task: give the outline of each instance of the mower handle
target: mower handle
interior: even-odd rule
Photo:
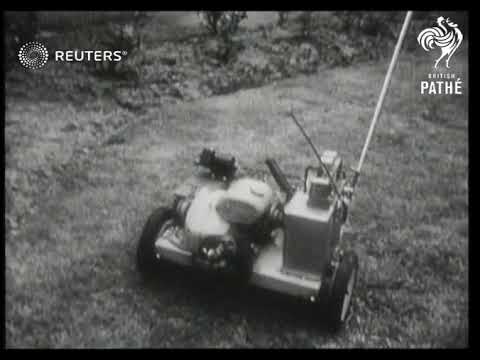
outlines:
[[[268,158],[265,162],[277,184],[284,193],[285,191],[287,198],[287,202],[293,195],[294,191],[283,172],[282,172],[277,163],[274,159],[270,158]]]

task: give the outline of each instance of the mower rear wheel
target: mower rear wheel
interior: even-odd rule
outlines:
[[[329,329],[334,332],[338,332],[345,324],[351,309],[351,302],[357,279],[358,273],[358,258],[356,254],[352,252],[346,252],[342,257],[330,283],[327,285],[328,289],[324,303],[323,310],[323,314]]]
[[[175,214],[173,209],[163,207],[159,207],[150,215],[144,227],[138,243],[136,258],[137,262],[137,267],[142,276],[147,279],[151,279],[156,275],[157,275],[161,265],[156,256],[155,247],[155,243],[162,228],[166,223],[168,221],[175,220]]]

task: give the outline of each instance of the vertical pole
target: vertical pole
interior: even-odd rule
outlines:
[[[356,185],[365,157],[377,121],[380,115],[385,97],[390,83],[393,71],[397,62],[401,47],[405,37],[409,23],[411,19],[412,15],[412,11],[408,11],[406,15],[390,64],[387,72],[375,110],[371,124],[368,133],[361,155],[353,180],[353,188]]]

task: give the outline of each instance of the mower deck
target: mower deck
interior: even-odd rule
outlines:
[[[273,243],[263,247],[254,264],[252,277],[250,283],[259,287],[289,295],[309,299],[317,296],[321,284],[320,280],[311,279],[295,274],[287,273],[282,267],[282,249],[280,245]],[[166,238],[161,237],[156,240],[155,246],[157,251],[157,257],[179,265],[188,266],[193,266],[192,253],[179,248],[173,244]]]

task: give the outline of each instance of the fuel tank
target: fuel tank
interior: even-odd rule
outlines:
[[[284,209],[285,237],[283,251],[283,271],[314,278],[319,278],[329,262],[331,257],[333,233],[335,230],[335,218],[334,213],[335,207],[333,202],[326,206],[318,207],[311,205],[308,200],[308,193],[301,191],[297,191]]]

